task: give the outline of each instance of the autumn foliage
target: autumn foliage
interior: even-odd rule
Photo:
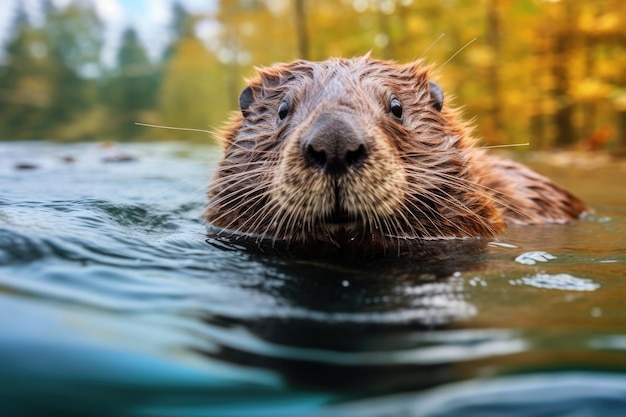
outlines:
[[[135,31],[129,28],[124,34],[115,67],[109,68],[100,62],[104,28],[89,3],[76,0],[61,9],[44,0],[45,23],[34,26],[21,11],[14,16],[10,40],[6,43],[0,68],[0,139],[116,140],[147,139],[208,140],[204,134],[140,127],[135,122],[210,130],[220,127],[230,110],[236,109],[237,97],[246,77],[254,76],[253,67],[301,58],[322,60],[330,56],[357,56],[371,51],[372,56],[404,62],[421,58],[435,66],[437,79],[457,105],[463,105],[466,117],[475,120],[477,132],[485,144],[531,143],[531,148],[574,147],[585,149],[608,149],[626,147],[626,2],[617,0],[218,0],[217,7],[204,14],[191,14],[175,3],[170,30],[173,40],[158,60],[150,59]]]

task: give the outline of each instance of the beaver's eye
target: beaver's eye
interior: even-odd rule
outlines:
[[[402,106],[400,102],[397,98],[393,97],[391,101],[390,106],[390,110],[393,115],[397,118],[399,119],[402,117],[403,111]]]
[[[278,111],[278,115],[280,120],[284,120],[287,116],[289,113],[289,106],[287,102],[286,101],[282,101],[279,107]]]

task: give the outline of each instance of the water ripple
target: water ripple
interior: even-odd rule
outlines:
[[[534,287],[539,288],[572,291],[594,291],[600,288],[600,284],[596,283],[589,279],[575,277],[571,275],[563,273],[559,274],[553,274],[539,273],[534,275],[520,278],[519,280],[511,281],[511,283],[515,285],[520,283]]]
[[[20,172],[0,163],[0,324],[3,336],[0,340],[0,414],[5,415],[3,405],[20,406],[33,415],[41,415],[29,403],[66,415],[174,416],[211,415],[448,416],[455,410],[511,413],[521,407],[514,397],[483,396],[481,400],[451,391],[441,394],[419,391],[468,378],[489,377],[577,364],[588,367],[610,364],[617,371],[622,361],[605,355],[624,353],[622,293],[623,242],[604,238],[610,247],[579,253],[572,249],[594,244],[591,237],[622,227],[623,213],[613,212],[610,230],[606,223],[586,222],[568,229],[512,229],[511,244],[491,247],[502,256],[484,257],[474,251],[452,262],[388,259],[373,263],[342,263],[267,255],[246,246],[207,244],[207,229],[202,219],[207,167],[198,163],[215,151],[181,145],[128,145],[136,160],[126,164],[103,164],[95,145],[58,145],[39,143],[9,145],[9,154],[27,162],[36,155],[38,169]],[[59,164],[58,155],[73,151],[75,164]],[[530,260],[546,269],[528,274]],[[606,259],[614,262],[583,263],[581,259]],[[388,395],[399,392],[413,393],[391,399]],[[516,381],[503,381],[502,393]],[[194,158],[176,156],[181,148]],[[512,252],[525,255],[511,263]]]

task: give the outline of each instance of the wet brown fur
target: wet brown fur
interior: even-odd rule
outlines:
[[[259,77],[249,82],[254,99],[248,108],[234,116],[221,136],[225,151],[210,187],[206,218],[213,225],[231,232],[262,238],[302,243],[326,242],[339,247],[347,245],[390,248],[407,241],[496,236],[504,230],[505,223],[528,224],[571,221],[586,209],[583,203],[542,176],[515,162],[490,155],[474,147],[471,128],[459,118],[458,112],[446,105],[440,110],[434,107],[429,87],[430,69],[417,62],[403,65],[364,57],[352,59],[333,59],[315,63],[300,61],[259,70]],[[332,176],[308,164],[302,156],[302,139],[322,112],[344,115],[368,144],[368,157],[361,165],[340,176]],[[389,101],[394,95],[403,104],[402,121],[390,115]],[[277,115],[281,102],[286,100],[290,105],[289,116],[282,122]],[[350,221],[337,223],[331,220],[338,209],[349,215]]]

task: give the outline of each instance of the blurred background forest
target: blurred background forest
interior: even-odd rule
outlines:
[[[99,0],[72,0],[62,3],[39,0],[43,21],[34,22],[20,4],[12,9],[0,59],[0,140],[28,139],[81,140],[210,140],[203,134],[136,126],[135,122],[199,129],[220,128],[230,110],[237,109],[237,98],[246,78],[254,75],[253,67],[301,58],[321,61],[330,56],[358,56],[370,51],[374,57],[406,62],[423,56],[426,62],[441,65],[453,57],[439,72],[439,81],[458,106],[463,105],[465,117],[475,119],[478,135],[488,144],[531,142],[531,148],[574,147],[581,149],[613,149],[626,147],[626,2],[622,0],[208,0],[207,12],[190,12],[180,3],[171,3],[169,43],[156,58],[147,53],[147,45],[130,25],[123,33],[113,64],[103,63],[104,26],[93,4]],[[477,38],[457,55],[452,57],[473,39]]]

